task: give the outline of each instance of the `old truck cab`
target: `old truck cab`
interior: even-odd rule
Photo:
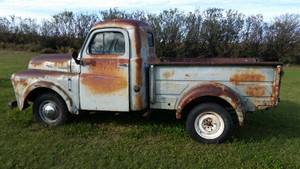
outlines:
[[[79,53],[59,55],[45,55],[34,58],[30,61],[28,69],[14,74],[11,78],[17,100],[9,104],[12,109],[16,104],[21,111],[28,107],[29,102],[33,102],[33,113],[37,122],[49,126],[57,126],[66,123],[70,114],[78,114],[82,111],[105,111],[126,112],[159,109],[173,110],[177,118],[181,118],[183,114],[187,114],[187,130],[191,137],[200,142],[213,143],[226,141],[232,130],[232,114],[237,115],[240,125],[244,125],[245,112],[258,110],[276,106],[279,100],[280,76],[282,72],[281,62],[260,62],[256,59],[250,58],[232,58],[167,59],[158,61],[155,54],[155,48],[152,29],[148,24],[134,20],[113,20],[99,23],[92,27]]]

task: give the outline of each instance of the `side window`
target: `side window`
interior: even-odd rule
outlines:
[[[102,33],[95,34],[90,43],[89,46],[88,52],[92,54],[104,54],[117,55],[124,54],[125,52],[125,38],[123,34],[119,32],[100,32]]]
[[[104,35],[103,33],[99,33],[95,35],[94,35],[93,39],[90,44],[89,47],[89,53],[94,54],[103,54],[103,52],[104,42],[103,44]]]
[[[149,47],[154,47],[154,43],[153,34],[149,32],[147,34],[148,39],[148,43]]]

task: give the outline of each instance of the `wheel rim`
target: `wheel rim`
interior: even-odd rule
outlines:
[[[218,137],[223,133],[224,129],[224,121],[221,117],[221,116],[214,112],[210,111],[208,112],[204,112],[198,115],[195,120],[194,124],[197,134],[206,139],[214,139]]]
[[[39,113],[41,117],[44,121],[48,123],[52,123],[56,121],[58,119],[59,113],[57,107],[53,102],[49,101],[44,101],[44,103],[43,101],[41,105],[40,103],[39,109]]]

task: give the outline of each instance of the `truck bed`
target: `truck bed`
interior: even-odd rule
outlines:
[[[253,111],[276,106],[279,100],[280,74],[282,62],[261,62],[255,58],[175,58],[167,58],[154,62],[150,62],[150,107],[154,109],[166,109],[175,110],[177,107],[180,100],[185,93],[195,86],[207,83],[214,83],[224,85],[233,90],[241,99],[247,111]]]

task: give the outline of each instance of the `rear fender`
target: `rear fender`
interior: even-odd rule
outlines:
[[[176,118],[181,118],[181,113],[185,106],[192,102],[194,100],[202,97],[209,96],[218,97],[224,100],[230,104],[234,109],[238,117],[239,123],[242,127],[244,124],[245,109],[243,103],[240,98],[233,90],[226,86],[222,84],[213,82],[208,82],[210,83],[205,83],[197,85],[193,87],[184,93],[181,98],[177,105]]]

